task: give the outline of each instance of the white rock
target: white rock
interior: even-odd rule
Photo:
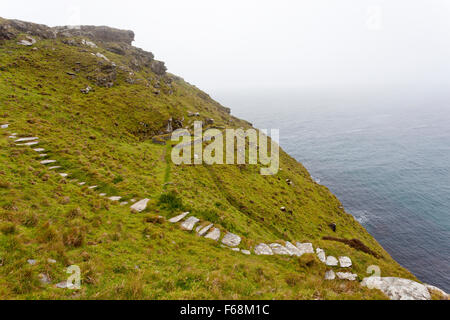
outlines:
[[[213,227],[213,224],[211,224],[207,226],[202,228],[201,225],[198,229],[197,227],[197,231],[198,235],[203,236]]]
[[[37,148],[32,150],[35,150],[33,151],[39,152],[43,152],[46,150],[43,148]]]
[[[177,216],[170,219],[169,220],[170,223],[177,223],[179,222],[186,217],[189,213],[190,212],[186,212],[182,214]]]
[[[324,250],[320,248],[316,248],[316,253],[318,258],[322,263],[326,263],[326,256]]]
[[[228,248],[231,250],[235,252],[240,252],[240,249],[238,248]]]
[[[66,173],[60,173],[59,175],[64,178],[68,176],[68,174]]]
[[[428,284],[424,284],[430,293],[430,294],[434,291],[438,292],[440,294],[445,297],[448,297],[447,293],[445,292],[441,289],[435,286],[430,285]]]
[[[82,44],[86,46],[88,46],[92,48],[97,48],[97,45],[94,43],[90,41],[83,39],[82,40]]]
[[[344,280],[355,281],[357,278],[357,274],[353,274],[348,272],[342,273],[344,272],[337,272],[336,274],[339,279]]]
[[[98,53],[95,55],[99,58],[104,59],[104,60],[109,62],[109,59],[107,57],[100,53]]]
[[[337,259],[339,259],[339,263],[342,268],[347,268],[352,266],[352,262],[350,258],[346,256],[342,256]]]
[[[108,194],[104,193],[100,193],[99,195],[100,197],[104,197]]]
[[[29,259],[28,258],[27,263],[31,265],[36,265],[37,261],[33,259]]]
[[[50,278],[45,274],[44,273],[40,273],[38,276],[41,283],[42,284],[47,285],[45,284],[50,284],[51,282]]]
[[[87,188],[90,189],[92,189],[90,190],[98,188],[98,186],[91,186]]]
[[[219,229],[218,228],[214,228],[213,230],[208,233],[205,237],[205,238],[210,239],[216,241],[220,240],[219,239],[221,234]]]
[[[333,272],[335,271],[330,270],[326,272],[325,275],[325,280],[334,280],[336,277],[335,273]]]
[[[241,237],[231,233],[227,233],[222,240],[222,243],[226,245],[231,247],[235,247],[239,245],[241,241]]]
[[[131,199],[130,202],[135,203],[137,201],[135,199]]]
[[[121,200],[123,198],[119,196],[114,196],[107,198],[111,201],[115,201],[116,202]]]
[[[285,245],[286,249],[290,252],[290,255],[296,256],[300,257],[303,253],[295,246],[291,243],[287,241],[286,241]]]
[[[147,207],[147,203],[151,200],[146,198],[146,199],[141,200],[138,202],[132,205],[130,208],[135,211],[140,212],[144,211]]]
[[[194,227],[200,220],[198,218],[194,217],[190,217],[182,223],[181,226],[183,229],[188,231],[192,231]]]
[[[40,162],[42,165],[45,165],[57,162],[56,160],[44,160]]]
[[[47,169],[52,170],[53,170],[61,168],[61,166],[52,166]]]
[[[39,144],[39,142],[37,141],[33,141],[35,142],[30,142],[19,144],[15,144],[18,146],[31,146]]]
[[[67,281],[62,281],[64,282],[61,282],[57,284],[56,285],[57,288],[64,289],[70,289],[74,288],[74,285],[71,283]]]
[[[39,157],[44,158],[48,156],[47,154],[39,154]]]
[[[80,186],[83,186],[87,183],[85,182],[81,182],[77,184]]]
[[[302,254],[313,254],[314,252],[313,245],[310,243],[300,243],[298,242],[297,241],[296,246],[301,253]]]
[[[9,126],[9,124],[4,124],[0,126],[1,129],[7,129]]]
[[[241,250],[242,253],[246,255],[251,255],[251,252],[248,250]]]
[[[273,255],[273,252],[271,248],[267,245],[263,243],[260,244],[259,244],[255,247],[254,251],[256,255]]]
[[[56,260],[49,258],[47,261],[48,263],[55,264],[56,262]]]
[[[277,243],[273,243],[269,245],[272,250],[273,253],[277,255],[291,255],[290,251],[288,250],[283,246]]]
[[[14,141],[17,143],[22,142],[26,142],[38,140],[40,138],[36,137],[27,137],[25,138],[21,138]]]
[[[129,203],[125,201],[126,202],[121,202],[120,205],[123,206],[127,205]]]
[[[364,279],[361,283],[362,286],[366,286],[370,289],[376,289],[381,290],[385,294],[392,300],[430,300],[431,296],[426,286],[411,280],[393,277],[369,277]]]
[[[328,256],[326,259],[326,265],[329,266],[338,266],[338,260],[333,256]]]

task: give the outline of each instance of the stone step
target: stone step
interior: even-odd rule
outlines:
[[[310,243],[302,243],[298,242],[297,241],[296,246],[302,254],[312,254],[314,253],[314,249],[312,244]]]
[[[218,241],[220,237],[221,234],[219,229],[217,228],[213,228],[205,237],[205,238],[210,239],[216,241]]]
[[[357,278],[357,274],[350,273],[348,272],[337,272],[336,275],[339,279],[344,280],[355,281]]]
[[[170,219],[169,220],[170,223],[177,223],[184,219],[189,213],[190,212],[186,212],[182,214],[181,214]]]
[[[192,231],[194,227],[194,226],[201,220],[195,217],[190,217],[182,223],[181,226],[184,230],[188,231]]]
[[[147,207],[147,205],[150,200],[151,199],[144,199],[137,202],[130,207],[131,209],[135,211],[140,212],[144,211]]]
[[[40,162],[43,166],[44,165],[55,163],[58,161],[55,160],[44,160]]]
[[[325,275],[325,280],[335,280],[336,276],[334,272],[335,271],[330,270],[326,272]]]
[[[326,263],[326,256],[324,250],[320,248],[316,248],[316,253],[318,258],[322,263]]]
[[[290,242],[288,241],[286,241],[285,246],[285,248],[289,251],[292,256],[295,256],[299,257],[303,255],[303,252],[300,250]]]

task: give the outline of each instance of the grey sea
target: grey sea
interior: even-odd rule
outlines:
[[[255,127],[262,129],[280,129],[280,145],[307,168],[317,182],[326,186],[342,201],[347,211],[357,219],[399,263],[410,270],[422,281],[440,287],[450,293],[450,93],[421,93],[410,90],[391,92],[380,91],[363,93],[301,90],[247,90],[243,92],[218,92],[214,97],[231,109],[234,115],[252,122]]]

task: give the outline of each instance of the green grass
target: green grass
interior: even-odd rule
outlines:
[[[0,132],[0,299],[328,299],[385,299],[381,293],[363,288],[357,283],[323,280],[326,268],[311,255],[300,258],[247,256],[221,248],[218,244],[180,230],[178,226],[161,222],[157,216],[171,217],[186,210],[201,219],[203,224],[212,222],[223,231],[235,232],[244,238],[241,247],[249,249],[260,242],[282,241],[307,241],[323,248],[330,254],[350,256],[354,262],[354,271],[364,278],[367,266],[379,264],[383,276],[398,276],[415,279],[409,272],[396,263],[353,217],[340,208],[341,203],[328,189],[315,183],[302,165],[281,151],[281,170],[276,176],[261,176],[257,166],[217,166],[171,165],[170,147],[151,144],[151,137],[161,134],[169,118],[185,119],[184,125],[190,126],[195,119],[187,117],[188,112],[199,112],[202,118],[213,118],[218,126],[250,128],[248,123],[230,116],[223,107],[197,88],[170,74],[160,78],[147,68],[134,72],[135,84],[128,83],[129,69],[117,69],[117,80],[112,88],[97,87],[94,80],[99,74],[99,60],[81,48],[65,45],[59,40],[41,40],[32,48],[20,46],[13,40],[0,44],[0,123],[10,123],[11,128]],[[50,158],[56,160],[71,177],[64,179],[39,164],[36,153],[31,148],[15,146],[5,131],[17,132],[21,136],[39,136]],[[74,292],[43,285],[38,281],[40,272],[48,275],[54,284],[68,278],[64,268],[75,263],[82,269],[82,290]],[[150,198],[149,206],[145,213],[137,214],[97,196],[99,192],[122,196],[124,200]],[[325,236],[360,240],[381,257],[375,257],[338,242],[322,240]],[[101,48],[97,50],[120,66],[129,66],[131,55],[119,56]],[[152,87],[157,80],[162,84],[161,95],[154,95]],[[77,66],[80,70],[74,79],[65,74]],[[87,95],[79,91],[88,85],[95,89]],[[332,232],[327,225],[332,222],[337,223],[337,233]],[[71,183],[71,179],[88,182],[84,187]],[[28,265],[27,259],[37,259],[37,265]],[[280,212],[281,205],[287,207],[292,213]],[[97,191],[88,190],[89,185],[101,186]],[[293,182],[292,187],[286,184],[286,178]],[[49,258],[57,260],[54,264],[48,262]]]

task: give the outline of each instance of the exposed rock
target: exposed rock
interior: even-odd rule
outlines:
[[[338,266],[338,260],[333,256],[328,256],[326,259],[326,265],[329,266]]]
[[[81,43],[83,43],[81,44],[89,47],[92,48],[97,48],[97,45],[94,43],[90,41],[83,39],[82,39]]]
[[[50,284],[51,282],[50,278],[46,274],[42,273],[38,275],[40,282],[45,285]]]
[[[151,65],[151,69],[155,74],[159,75],[163,75],[166,73],[167,69],[165,66],[164,62],[154,60]]]
[[[448,298],[448,296],[446,292],[445,292],[441,289],[435,286],[429,285],[428,284],[424,284],[426,288],[427,288],[430,293],[430,294],[434,292],[432,291],[436,292],[441,295],[445,298]]]
[[[80,186],[83,186],[87,183],[85,182],[81,182],[77,184]]]
[[[46,150],[43,148],[37,148],[32,150],[35,150],[33,151],[39,152],[43,152]]]
[[[287,208],[286,210],[286,207],[282,206],[284,207],[282,207],[279,209],[283,212],[286,212]]]
[[[286,249],[290,252],[290,255],[298,256],[298,257],[302,256],[303,252],[300,250],[295,246],[291,243],[287,241],[285,244]]]
[[[64,178],[68,177],[69,174],[65,173],[60,173],[59,175]]]
[[[109,200],[114,201],[116,202],[121,200],[123,198],[119,196],[113,196],[109,198]]]
[[[36,137],[28,137],[26,138],[22,138],[15,140],[16,143],[21,142],[25,142],[37,140],[40,138]]]
[[[80,91],[85,94],[87,94],[93,89],[89,86],[88,85],[85,89],[81,89]]]
[[[197,231],[198,235],[203,236],[213,227],[213,224],[211,224],[207,226],[202,228],[203,227],[199,227]]]
[[[94,41],[107,42],[122,42],[126,44],[131,45],[134,40],[135,35],[133,31],[121,30],[113,28],[102,26],[81,26],[74,28],[67,26],[58,27],[52,28],[57,33],[58,37],[85,37],[90,39]]]
[[[71,283],[67,281],[62,281],[64,282],[61,282],[55,285],[57,287],[55,288],[66,289],[70,289],[74,288],[74,285]]]
[[[4,124],[0,126],[1,129],[7,129],[9,126],[9,124]]]
[[[147,207],[147,205],[150,200],[151,199],[143,199],[136,203],[131,206],[130,208],[135,211],[140,212],[144,211]]]
[[[334,280],[336,277],[335,273],[333,272],[335,271],[330,270],[326,272],[325,275],[325,280]]]
[[[15,144],[18,146],[31,146],[39,144],[39,142],[37,141],[32,141],[34,142],[29,142],[21,144]]]
[[[104,193],[100,193],[99,195],[100,197],[104,197],[108,194]]]
[[[296,246],[299,250],[301,254],[301,255],[310,253],[311,254],[315,253],[314,252],[313,245],[310,243],[301,243],[297,242],[296,245]]]
[[[269,245],[272,250],[273,253],[277,255],[292,255],[290,251],[283,246],[277,243],[273,243]]]
[[[194,217],[189,217],[188,219],[181,224],[181,226],[184,230],[191,231],[192,231],[196,223],[197,224],[200,220],[198,218]]]
[[[33,259],[28,259],[27,262],[29,265],[36,265],[37,261]]]
[[[392,300],[430,300],[431,296],[426,286],[411,280],[393,277],[369,277],[364,279],[361,283],[362,286],[366,286],[370,289],[376,289],[381,290],[385,294]]]
[[[336,274],[339,279],[344,280],[355,281],[357,278],[357,274],[355,274],[347,272],[337,272]]]
[[[344,256],[337,258],[339,259],[339,263],[341,267],[346,268],[350,267],[352,266],[352,262],[350,258],[346,256]]]
[[[52,166],[47,169],[52,170],[60,169],[62,167],[60,166]]]
[[[186,217],[189,213],[190,212],[186,212],[170,219],[169,220],[170,223],[177,223]]]
[[[259,244],[255,247],[254,251],[256,255],[273,255],[273,252],[271,248],[267,245],[263,243],[260,244]]]
[[[104,59],[104,60],[109,62],[110,61],[107,57],[102,54],[98,52],[99,53],[94,54],[96,55],[96,57],[103,59]]]
[[[220,233],[221,234],[219,229],[217,228],[215,228],[205,236],[205,238],[215,240],[213,241],[218,241],[220,237]]]
[[[241,250],[242,253],[246,255],[251,255],[251,252],[248,250]]]
[[[318,258],[322,263],[326,263],[326,256],[324,250],[320,248],[316,248],[316,253]]]
[[[328,225],[334,233],[335,232],[336,232],[337,225],[334,223],[332,223]]]
[[[19,41],[18,43],[19,45],[30,46],[34,45],[37,41],[33,38],[28,36],[26,36],[26,40],[24,39]]]
[[[49,258],[47,261],[48,263],[55,264],[56,262],[56,260]]]
[[[90,189],[92,190],[98,188],[98,186],[91,186],[87,188]]]
[[[40,162],[42,165],[45,165],[57,162],[56,160],[44,160]]]
[[[226,245],[231,247],[235,247],[239,245],[241,241],[241,237],[231,233],[227,233],[222,240],[222,243]]]

